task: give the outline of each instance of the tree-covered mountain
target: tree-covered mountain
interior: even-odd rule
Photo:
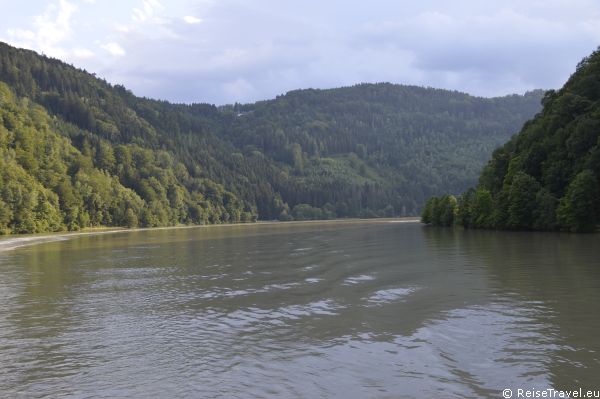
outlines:
[[[158,226],[185,223],[207,223],[212,222],[250,220],[254,216],[243,209],[241,201],[221,186],[207,179],[191,177],[184,166],[166,151],[145,149],[136,144],[111,144],[104,140],[84,137],[81,150],[74,147],[70,139],[58,132],[71,132],[79,129],[61,120],[50,117],[42,107],[24,98],[17,99],[4,83],[0,83],[0,233],[31,233],[48,231],[73,230],[90,226]]]
[[[517,131],[525,120],[540,109],[541,90],[522,96],[510,96],[492,99],[477,98],[461,93],[435,89],[387,84],[363,84],[352,87],[328,90],[301,90],[291,92],[274,100],[233,108],[239,116],[222,134],[229,142],[251,155],[257,150],[287,168],[285,179],[277,182],[276,189],[290,206],[305,202],[320,208],[331,203],[339,216],[417,214],[424,199],[433,194],[446,191],[458,193],[468,187],[493,149]]]
[[[494,152],[492,158],[482,171],[477,188],[467,190],[457,199],[449,195],[429,200],[423,212],[423,222],[441,225],[459,224],[468,227],[521,230],[563,230],[575,232],[589,232],[596,231],[600,218],[600,49],[578,63],[575,72],[560,90],[547,92],[543,100],[543,111],[530,121],[526,123],[520,133]]]
[[[542,91],[489,99],[452,91],[387,84],[366,84],[331,90],[297,90],[269,101],[218,107],[207,104],[175,104],[135,96],[122,86],[109,84],[91,74],[57,60],[0,43],[0,81],[7,85],[2,87],[0,145],[3,165],[0,193],[4,231],[23,232],[81,228],[88,225],[113,225],[136,224],[150,226],[183,223],[213,223],[255,219],[305,219],[337,217],[415,215],[426,197],[444,192],[459,193],[476,181],[477,173],[493,149],[514,134],[524,122],[539,110]],[[42,215],[33,225],[22,222],[17,215],[30,214],[35,201],[9,199],[9,184],[28,187],[53,198],[59,223],[44,224]],[[47,169],[17,156],[17,147],[39,159],[41,147],[46,145],[48,160],[62,165],[51,179],[39,174]],[[79,178],[80,174],[106,177],[102,183],[87,190],[102,197],[92,206]],[[131,196],[127,205],[109,205],[120,196],[101,190],[100,184]],[[30,141],[22,145],[19,129],[29,131]],[[62,185],[72,187],[73,197],[62,191]],[[19,167],[22,178],[11,175]],[[103,217],[98,216],[97,207],[103,208]]]

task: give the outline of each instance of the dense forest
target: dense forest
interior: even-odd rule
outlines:
[[[425,207],[422,216],[424,223],[447,226],[458,224],[467,227],[520,230],[561,230],[575,232],[594,232],[600,222],[600,49],[579,62],[575,72],[560,90],[547,92],[543,99],[543,111],[524,125],[520,133],[494,152],[491,159],[482,172],[477,187],[469,189],[457,198],[451,195],[430,198]]]
[[[361,84],[353,87],[325,90],[297,90],[269,101],[216,107],[209,104],[178,104],[137,97],[123,86],[110,84],[96,76],[55,59],[0,43],[0,216],[0,232],[17,233],[80,229],[89,226],[157,226],[178,224],[235,222],[262,219],[301,220],[340,217],[368,217],[418,214],[425,198],[445,192],[456,194],[475,183],[478,171],[494,148],[514,134],[524,122],[540,110],[541,91],[488,99],[446,90],[387,84]]]
[[[158,226],[188,223],[208,223],[249,221],[256,215],[244,210],[242,202],[221,186],[205,179],[191,177],[184,165],[178,162],[166,151],[145,149],[136,144],[111,145],[107,141],[90,136],[81,136],[81,151],[73,146],[70,139],[58,133],[78,130],[72,125],[50,117],[42,107],[25,98],[17,99],[5,84],[0,82],[0,232],[25,233],[70,230],[93,226]]]

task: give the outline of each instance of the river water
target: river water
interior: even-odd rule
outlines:
[[[502,398],[502,389],[600,389],[600,236],[547,233],[515,233],[428,228],[418,223],[358,222],[252,225],[142,231],[80,237],[0,252],[0,397],[137,397],[224,397],[320,398],[479,397]]]

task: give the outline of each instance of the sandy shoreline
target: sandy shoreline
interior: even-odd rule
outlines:
[[[0,253],[6,251],[26,246],[29,246],[42,243],[67,240],[76,237],[91,235],[110,234],[125,231],[129,231],[131,230],[119,229],[108,229],[106,230],[75,232],[61,233],[52,233],[36,235],[12,235],[4,237],[0,237]]]
[[[360,219],[310,220],[312,221],[293,221],[289,222],[271,221],[261,221],[254,223],[219,224],[209,225],[171,226],[164,227],[142,228],[129,229],[125,228],[108,228],[93,230],[76,232],[58,233],[53,233],[34,235],[18,235],[0,236],[0,253],[23,247],[44,243],[67,240],[78,237],[84,236],[110,234],[155,230],[178,229],[205,228],[231,227],[268,225],[297,224],[342,223],[362,223],[366,222],[375,223],[417,223],[421,219],[417,217],[407,217],[403,218]]]

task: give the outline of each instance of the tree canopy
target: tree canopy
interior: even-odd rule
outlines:
[[[91,225],[156,226],[183,223],[214,223],[277,218],[284,220],[341,217],[368,217],[418,214],[425,198],[447,192],[455,195],[475,183],[478,172],[490,152],[516,132],[523,122],[540,110],[541,91],[488,99],[452,91],[381,83],[326,90],[296,90],[268,101],[217,107],[209,104],[178,104],[138,97],[120,85],[113,85],[85,71],[56,60],[0,43],[0,80],[3,84],[1,148],[5,165],[18,166],[20,171],[3,168],[0,220],[5,220],[3,231],[26,232],[78,228]],[[17,195],[14,185],[36,191],[27,200]],[[47,198],[48,210],[36,210],[41,198]],[[44,223],[21,220],[26,214]]]
[[[600,216],[600,49],[580,62],[574,73],[560,90],[547,92],[543,99],[543,111],[526,123],[520,133],[494,152],[492,157],[482,172],[476,189],[467,191],[458,199],[456,209],[457,223],[467,227],[521,230],[562,230],[576,232],[596,232]],[[425,223],[441,224],[429,219],[430,211],[422,216]]]

